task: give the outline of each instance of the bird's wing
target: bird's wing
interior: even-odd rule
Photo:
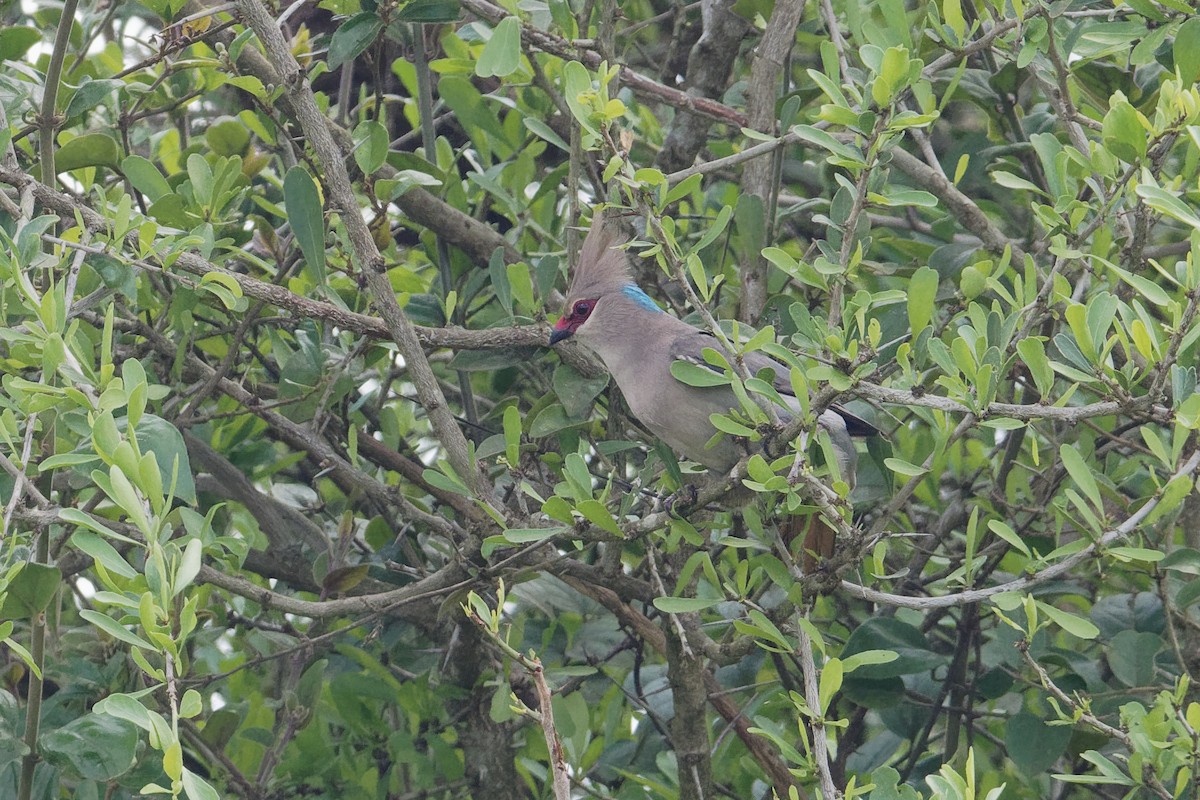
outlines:
[[[684,333],[673,341],[670,352],[673,360],[680,360],[700,366],[718,374],[723,373],[722,369],[707,362],[702,355],[704,348],[711,348],[722,354],[726,360],[732,362],[733,357],[721,344],[713,334],[697,329],[690,333]],[[749,375],[757,375],[765,369],[771,370],[774,375],[772,382],[775,389],[785,397],[795,397],[789,376],[789,369],[771,357],[757,351],[743,354],[742,361]],[[879,434],[880,430],[867,421],[840,406],[835,405],[830,409],[844,420],[847,432],[852,436],[870,436]]]

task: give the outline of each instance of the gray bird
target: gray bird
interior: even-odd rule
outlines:
[[[741,406],[730,386],[694,387],[675,379],[670,366],[678,359],[713,369],[701,356],[705,348],[715,349],[733,364],[733,355],[725,351],[716,337],[666,313],[632,281],[625,252],[619,248],[628,239],[598,212],[584,243],[562,315],[550,337],[550,346],[572,337],[599,356],[626,399],[630,409],[646,428],[678,453],[718,473],[728,472],[746,452],[733,437],[723,436],[710,444],[717,431],[710,420],[711,414],[724,414]],[[851,436],[878,433],[871,424],[835,406],[821,414],[817,423],[830,435],[841,476],[853,487],[858,456]],[[774,386],[795,412],[798,408],[785,366],[759,352],[744,353],[743,364],[750,376],[768,368],[774,371]],[[832,531],[814,538],[810,529],[808,544],[822,556],[832,553]],[[776,409],[784,423],[791,417],[785,409]]]

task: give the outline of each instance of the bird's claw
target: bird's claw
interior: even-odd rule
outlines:
[[[664,509],[672,518],[683,519],[685,514],[699,499],[698,489],[693,484],[686,484],[678,490],[667,497],[664,502]]]

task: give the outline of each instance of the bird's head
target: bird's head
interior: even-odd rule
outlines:
[[[600,298],[585,298],[569,301],[563,314],[552,330],[549,342],[551,346],[575,334],[590,318]]]

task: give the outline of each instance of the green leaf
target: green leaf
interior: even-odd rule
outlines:
[[[844,669],[842,661],[838,658],[831,658],[825,663],[820,672],[818,695],[820,699],[821,706],[820,711],[822,715],[826,713],[835,695],[842,687],[844,676]]]
[[[1181,201],[1173,194],[1157,186],[1144,184],[1137,185],[1136,193],[1154,210],[1185,223],[1194,229],[1200,231],[1200,217],[1186,204]]]
[[[354,143],[354,155],[356,163],[364,174],[371,175],[378,171],[386,161],[389,149],[389,138],[387,128],[377,121],[368,118],[355,127],[352,136]]]
[[[529,435],[533,438],[541,438],[557,432],[580,424],[579,420],[568,415],[563,405],[559,403],[553,403],[537,414],[530,425]]]
[[[759,640],[759,646],[770,651],[786,653],[793,653],[794,647],[792,643],[765,614],[754,608],[748,614],[747,620],[735,620],[734,625],[738,632],[751,636]]]
[[[797,125],[792,128],[792,132],[801,139],[828,151],[834,156],[835,161],[839,159],[847,164],[864,165],[864,157],[861,151],[851,146],[840,142],[827,132],[809,125]]]
[[[422,472],[423,479],[432,486],[459,495],[470,497],[470,492],[466,485],[456,478],[434,469],[427,469]]]
[[[1158,633],[1123,630],[1116,634],[1107,645],[1105,649],[1109,665],[1114,675],[1120,682],[1129,687],[1142,687],[1152,683],[1155,672],[1155,657],[1165,644],[1162,638]]]
[[[868,199],[871,203],[887,207],[905,207],[910,206],[928,208],[936,208],[938,204],[937,198],[931,193],[919,190],[893,189],[884,194],[869,192]]]
[[[1059,609],[1046,603],[1037,601],[1038,609],[1065,631],[1079,638],[1087,640],[1094,639],[1100,635],[1100,630],[1091,622],[1082,618]]]
[[[15,61],[20,61],[32,46],[42,40],[42,32],[35,28],[14,25],[0,28],[0,61],[8,60]]]
[[[55,159],[55,170],[60,173],[87,167],[100,166],[116,167],[119,159],[119,147],[117,141],[109,135],[101,133],[88,133],[75,138],[58,148]]]
[[[139,155],[131,155],[121,161],[121,171],[137,191],[143,194],[152,204],[165,195],[171,194],[172,190],[166,179],[155,165],[147,159]]]
[[[392,19],[403,21],[421,23],[431,23],[454,22],[460,18],[461,12],[461,6],[458,0],[412,0],[403,4],[400,9],[392,14]]]
[[[692,250],[699,251],[707,247],[721,235],[732,217],[734,209],[728,205],[723,205],[716,216],[703,235]]]
[[[325,281],[325,225],[321,202],[316,185],[305,169],[298,165],[289,169],[285,177],[283,191],[288,218],[297,242],[307,262],[314,270],[319,281]]]
[[[564,140],[548,125],[542,121],[531,117],[523,117],[522,122],[529,131],[566,153],[570,153],[570,145]]]
[[[928,469],[911,463],[899,458],[890,457],[884,459],[884,463],[887,468],[896,473],[910,477],[915,477],[928,473]]]
[[[1147,148],[1147,132],[1143,127],[1139,119],[1138,113],[1127,100],[1124,94],[1118,91],[1113,95],[1108,112],[1103,120],[1102,133],[1104,144],[1116,157],[1128,162],[1138,161],[1145,156]]]
[[[582,419],[590,410],[595,400],[608,384],[610,379],[606,372],[589,378],[582,375],[578,370],[566,363],[561,363],[555,368],[552,378],[552,386],[568,417],[577,420]]]
[[[965,19],[962,12],[960,0],[943,0],[942,8],[944,20],[954,33],[960,43],[965,35],[966,27]]]
[[[586,132],[594,136],[599,135],[592,121],[590,109],[580,100],[580,96],[592,90],[592,78],[586,67],[577,61],[567,61],[562,70],[564,85],[563,95],[573,115]]]
[[[1188,86],[1200,81],[1200,17],[1192,16],[1183,21],[1176,33],[1172,44],[1174,64],[1181,77],[1184,87]]]
[[[50,763],[70,770],[85,780],[105,782],[114,779],[130,770],[134,765],[139,737],[137,728],[124,720],[107,714],[91,713],[71,720],[63,726],[45,733],[39,740],[39,751]]]
[[[98,563],[111,573],[130,579],[137,577],[138,573],[120,554],[114,547],[94,532],[83,530],[77,530],[70,539],[71,544],[94,559]]]
[[[1007,171],[1001,170],[995,170],[990,173],[994,181],[999,185],[1005,188],[1029,191],[1042,195],[1045,194],[1037,185],[1021,177]]]
[[[79,611],[80,616],[114,638],[125,643],[151,651],[159,650],[142,638],[130,631],[107,615],[88,609]]]
[[[535,302],[532,279],[528,265],[523,262],[506,264],[506,272],[513,299],[517,302],[517,307],[526,311],[532,311],[537,307]]]
[[[867,679],[878,680],[925,672],[946,663],[946,657],[933,652],[927,640],[918,628],[911,624],[895,618],[874,617],[867,620],[853,631],[840,656],[846,660],[857,654],[872,651],[890,651],[897,656],[892,661],[863,664],[854,671],[853,680]]]
[[[1049,725],[1027,712],[1022,711],[1011,717],[1004,726],[1006,751],[1016,766],[1026,775],[1036,775],[1051,767],[1064,753],[1072,735],[1071,726]]]
[[[558,536],[570,533],[572,529],[559,526],[544,528],[512,528],[504,531],[503,538],[513,544],[524,544],[543,541]]]
[[[1029,558],[1032,554],[1028,547],[1016,532],[1006,523],[1000,520],[989,520],[988,524],[988,528],[999,537]]]
[[[897,653],[889,650],[870,650],[859,652],[843,659],[843,671],[848,674],[864,666],[890,663],[898,658]]]
[[[188,451],[182,435],[176,426],[162,417],[152,414],[143,414],[135,427],[137,439],[143,450],[154,454],[164,490],[174,486],[174,497],[189,504],[197,502],[196,490]]]
[[[200,570],[202,562],[203,543],[198,537],[192,537],[184,546],[172,589],[173,595],[177,595],[191,585]],[[335,591],[348,591],[348,588],[338,587]],[[365,567],[361,577],[365,577]],[[346,569],[354,569],[357,567],[350,567]]]
[[[520,446],[522,430],[520,409],[515,405],[509,405],[504,409],[503,418],[503,434],[505,442],[505,456],[510,466],[516,468],[520,462]]]
[[[218,792],[203,778],[185,767],[182,772],[181,781],[188,800],[221,800]]]
[[[213,123],[205,133],[205,142],[210,150],[217,155],[226,157],[239,156],[246,156],[250,141],[250,131],[240,119],[226,117]]]
[[[44,611],[48,606],[61,582],[62,575],[58,567],[32,562],[24,562],[19,572],[11,577],[0,610],[0,619],[29,619]]]
[[[65,521],[114,539],[133,545],[139,545],[137,541],[116,532],[101,523],[89,515],[77,509],[71,508],[60,509],[59,517]]]
[[[661,611],[672,614],[698,612],[712,607],[724,601],[720,598],[710,599],[679,597],[655,597],[652,604]]]
[[[1073,480],[1087,496],[1097,511],[1103,511],[1103,505],[1099,487],[1092,473],[1092,467],[1086,463],[1074,444],[1064,444],[1060,446],[1059,452],[1064,466]]]
[[[496,25],[476,64],[475,73],[481,77],[506,77],[516,71],[520,66],[521,44],[521,23],[516,17],[507,16]]]
[[[101,713],[130,722],[143,730],[151,731],[151,723],[148,710],[136,698],[150,690],[143,690],[135,695],[118,693],[109,695],[96,703],[93,710],[97,713]]]
[[[121,79],[92,79],[86,76],[84,80],[72,96],[66,108],[64,115],[68,120],[94,108],[107,99],[118,89],[124,85]]]
[[[933,315],[939,280],[938,272],[927,265],[917,270],[908,283],[908,297],[907,302],[908,314],[912,335],[915,339],[929,324]]]
[[[620,537],[624,535],[616,521],[602,502],[592,499],[584,499],[577,504],[576,510],[588,520],[603,530]]]
[[[1155,563],[1165,560],[1166,554],[1161,551],[1149,548],[1129,547],[1113,547],[1105,550],[1106,554],[1126,563],[1136,561]]]
[[[1043,342],[1035,337],[1027,337],[1018,341],[1016,346],[1021,358],[1029,369],[1041,398],[1048,398],[1053,388],[1054,380],[1053,370],[1046,355]]]
[[[670,368],[672,376],[677,380],[689,386],[705,388],[709,387],[730,385],[731,378],[722,372],[715,371],[710,368],[687,361],[677,360],[672,363]]]
[[[732,419],[725,414],[715,413],[710,415],[710,421],[717,430],[733,436],[748,437],[756,437],[756,431]]]
[[[333,70],[354,59],[369,47],[383,29],[383,22],[377,14],[369,11],[363,11],[352,16],[337,29],[331,38],[327,55],[328,67]]]

